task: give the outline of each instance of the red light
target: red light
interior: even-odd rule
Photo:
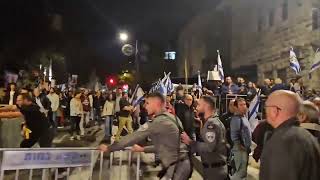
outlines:
[[[110,79],[109,82],[110,84],[114,84],[114,80],[112,79]]]
[[[129,88],[127,84],[125,84],[124,86],[123,84],[123,89],[125,90],[129,90],[127,89]]]

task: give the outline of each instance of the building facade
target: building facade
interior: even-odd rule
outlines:
[[[178,50],[177,54],[178,74],[181,77],[183,77],[185,73],[185,63],[187,68],[187,73],[189,77],[196,76],[199,70],[204,76],[208,70],[212,70],[217,63],[217,50],[219,50],[222,57],[223,61],[224,68],[229,69],[230,61],[229,63],[230,55],[229,49],[230,44],[229,37],[225,35],[231,33],[231,28],[226,26],[230,24],[225,22],[220,20],[230,17],[225,14],[229,11],[216,11],[215,8],[211,10],[200,14],[191,19],[184,27],[180,33],[178,40]]]
[[[200,69],[206,72],[206,69],[200,67],[213,68],[209,62],[216,64],[216,49],[222,50],[222,59],[226,74],[247,76],[250,80],[257,80],[261,83],[264,78],[280,78],[287,81],[297,77],[294,72],[289,66],[289,51],[292,46],[300,63],[302,71],[298,76],[302,76],[306,85],[311,88],[320,88],[320,70],[313,72],[311,81],[308,78],[308,73],[316,50],[320,45],[320,0],[243,0],[239,1],[231,0],[223,0],[215,9],[209,12],[200,14],[189,22],[180,34],[178,43],[179,49],[179,75],[183,75],[184,70],[183,63],[185,60],[189,63],[188,71],[190,75],[194,74]]]
[[[290,47],[294,48],[302,69],[300,76],[302,76],[305,84],[312,88],[320,88],[319,77],[320,75],[319,70],[313,73],[312,80],[308,80],[308,75],[315,51],[320,45],[320,13],[319,9],[320,5],[318,0],[247,0],[241,1],[225,0],[216,8],[219,11],[231,10],[232,27],[231,54],[232,63],[231,64],[232,69],[238,69],[242,66],[257,65],[257,78],[261,83],[264,78],[280,78],[288,81],[296,76],[294,72],[289,66],[289,53]]]

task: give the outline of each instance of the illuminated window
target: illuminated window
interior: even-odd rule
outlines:
[[[288,19],[288,0],[284,0],[284,3],[282,5],[282,20],[284,20],[284,21]]]

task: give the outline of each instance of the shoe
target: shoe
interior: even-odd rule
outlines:
[[[75,139],[74,136],[71,136],[70,139],[72,141]]]
[[[76,138],[78,140],[80,140],[81,139],[79,135],[77,135]]]

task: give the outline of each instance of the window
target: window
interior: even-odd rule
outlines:
[[[271,10],[269,13],[269,25],[271,28],[274,24],[274,10]]]
[[[282,5],[282,20],[284,20],[284,21],[288,19],[288,0],[284,0],[284,3]]]
[[[263,18],[261,15],[258,19],[258,24],[257,28],[258,32],[261,32],[263,28]]]
[[[316,30],[319,29],[320,25],[320,10],[317,8],[313,8],[312,11],[312,30]]]

